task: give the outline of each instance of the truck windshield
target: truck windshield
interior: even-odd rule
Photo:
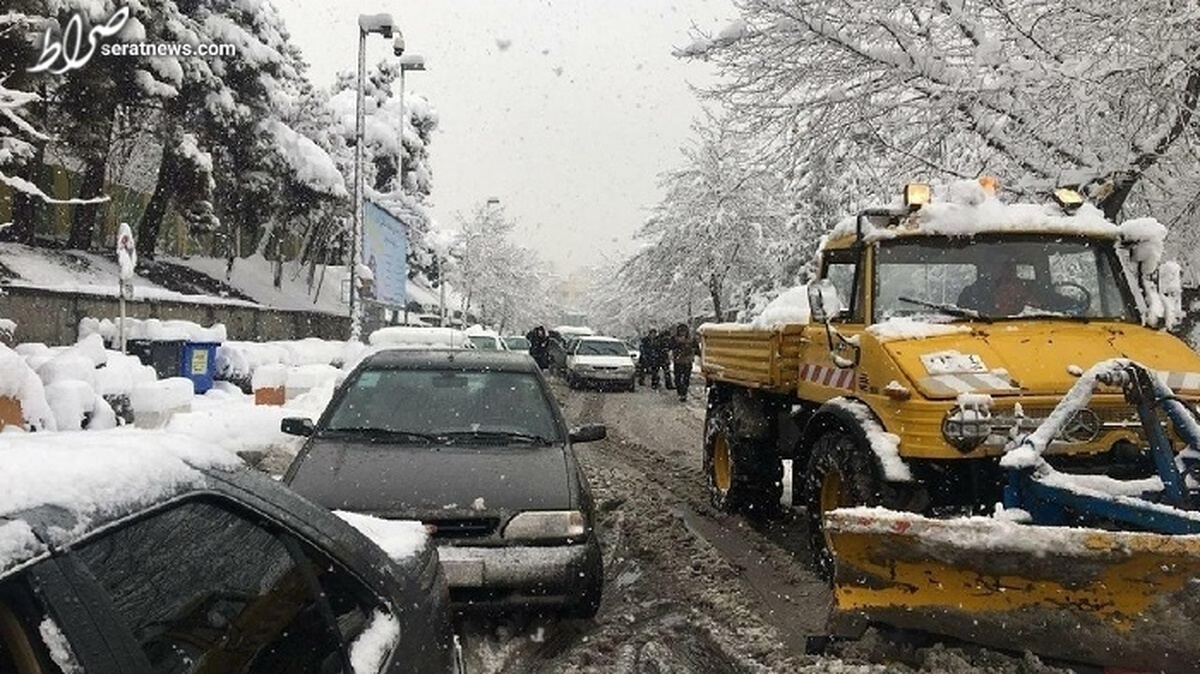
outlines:
[[[909,237],[880,242],[876,257],[874,314],[876,322],[899,316],[937,317],[944,320],[1056,317],[1134,321],[1136,313],[1126,281],[1111,242],[1058,236],[1007,236],[960,238]]]

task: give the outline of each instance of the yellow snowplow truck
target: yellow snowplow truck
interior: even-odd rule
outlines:
[[[1200,671],[1200,475],[1200,429],[1194,422],[1200,393],[1200,355],[1160,327],[1178,313],[1177,289],[1156,284],[1164,228],[1148,218],[1115,225],[1071,190],[1059,190],[1044,204],[1003,204],[984,181],[954,184],[935,196],[926,185],[908,185],[902,204],[864,211],[834,228],[821,244],[815,283],[783,293],[749,324],[711,324],[701,327],[701,363],[709,390],[703,456],[711,500],[720,509],[767,515],[779,507],[784,459],[791,459],[794,505],[804,505],[815,564],[835,584],[830,634],[853,637],[873,622],[916,629],[1082,663],[1149,670]]]

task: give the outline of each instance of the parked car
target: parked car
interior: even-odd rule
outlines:
[[[571,616],[592,617],[598,608],[603,586],[603,568],[590,489],[575,457],[574,444],[602,439],[607,434],[602,424],[569,429],[536,363],[524,354],[490,351],[384,351],[366,358],[347,378],[315,425],[307,419],[284,419],[283,431],[310,437],[284,476],[286,484],[324,506],[390,518],[418,519],[427,525],[438,545],[454,604],[481,607],[559,608]]]
[[[587,384],[602,385],[617,385],[632,392],[636,385],[635,361],[630,354],[628,345],[618,339],[610,337],[593,336],[578,338],[566,357],[566,380],[569,387],[573,389]]]
[[[523,336],[515,335],[503,337],[503,339],[508,349],[508,350],[529,353],[531,345],[528,339]]]
[[[456,664],[444,574],[429,538],[412,537],[406,558],[394,560],[352,526],[267,477],[242,467],[233,456],[178,435],[164,440],[115,429],[66,447],[58,434],[6,434],[0,488],[0,672],[86,672],[90,674],[146,672],[352,672],[351,661],[364,661],[371,672],[451,672]]]
[[[473,327],[466,330],[466,334],[476,349],[485,350],[499,350],[506,351],[508,348],[504,340],[494,331],[482,328],[474,325]]]

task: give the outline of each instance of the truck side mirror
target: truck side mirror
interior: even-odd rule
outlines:
[[[811,318],[814,322],[827,323],[839,314],[843,307],[836,288],[829,279],[822,279],[808,286],[808,298]]]

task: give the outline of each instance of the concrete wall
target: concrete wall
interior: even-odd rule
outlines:
[[[207,327],[216,322],[225,323],[230,340],[287,340],[314,337],[326,339],[346,339],[349,334],[349,317],[310,312],[288,311],[234,305],[202,304],[162,300],[139,300],[126,303],[129,317],[189,320]],[[55,290],[0,286],[0,317],[10,319],[18,323],[13,343],[38,342],[49,344],[73,344],[76,340],[80,320],[85,317],[115,319],[119,314],[118,299]]]

